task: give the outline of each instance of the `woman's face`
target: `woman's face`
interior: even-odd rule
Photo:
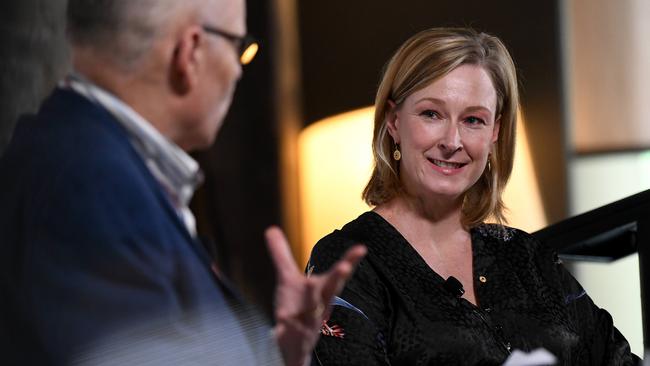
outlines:
[[[398,106],[391,105],[387,114],[388,130],[394,141],[399,144],[402,156],[400,163],[400,178],[407,193],[422,198],[459,198],[478,180],[486,167],[488,156],[498,136],[499,122],[496,118],[496,93],[490,78],[482,67],[471,65],[462,65],[424,88],[410,95]]]

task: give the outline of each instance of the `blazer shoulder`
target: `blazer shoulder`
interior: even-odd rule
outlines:
[[[73,91],[56,89],[45,101],[36,115],[24,116],[17,124],[14,135],[6,154],[6,160],[11,160],[39,171],[39,175],[60,175],[66,172],[81,172],[90,174],[79,174],[80,178],[86,176],[90,180],[108,170],[113,181],[142,170],[145,166],[132,145],[127,133],[120,123],[106,110]]]
[[[0,192],[0,198],[11,194],[10,200],[24,202],[23,206],[41,208],[52,206],[52,200],[64,199],[71,205],[79,205],[86,200],[88,206],[95,202],[104,202],[106,196],[113,200],[130,203],[127,207],[153,210],[160,209],[153,205],[159,201],[156,195],[157,183],[130,141],[126,132],[110,113],[73,92],[57,90],[44,103],[37,115],[25,117],[19,122],[10,145],[0,160],[0,185],[5,193]]]

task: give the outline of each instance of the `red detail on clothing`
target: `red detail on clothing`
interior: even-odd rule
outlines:
[[[344,329],[339,326],[340,325],[335,325],[329,326],[325,320],[322,322],[321,333],[322,335],[335,337],[340,338],[344,338],[345,334]]]

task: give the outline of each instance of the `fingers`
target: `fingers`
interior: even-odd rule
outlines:
[[[346,251],[341,260],[338,261],[329,271],[322,275],[324,283],[322,293],[323,300],[328,304],[331,299],[339,293],[359,262],[365,255],[367,251],[366,247],[361,245],[356,245]]]
[[[270,226],[265,232],[265,237],[268,249],[275,266],[279,279],[283,279],[291,275],[299,272],[299,270],[292,255],[288,241],[281,229],[275,226]]]
[[[344,255],[342,260],[348,262],[354,268],[367,253],[367,248],[363,245],[358,244],[354,246],[347,250]]]

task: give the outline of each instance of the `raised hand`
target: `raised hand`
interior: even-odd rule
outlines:
[[[366,248],[361,245],[352,247],[344,254],[343,258],[333,265],[327,272],[307,277],[298,268],[292,256],[288,242],[282,231],[277,227],[269,227],[265,233],[268,248],[276,268],[277,282],[275,293],[275,335],[284,359],[287,366],[302,366],[308,364],[313,348],[318,340],[320,329],[331,300],[340,292],[356,266],[366,253]]]

